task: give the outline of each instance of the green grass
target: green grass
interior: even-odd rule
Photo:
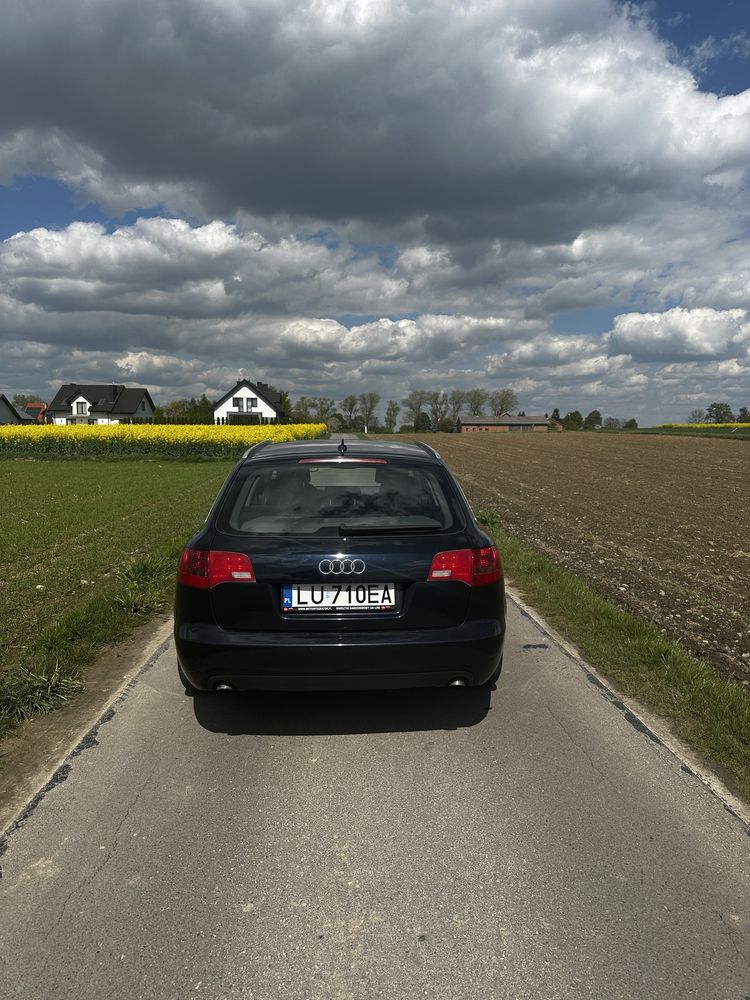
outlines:
[[[8,732],[17,721],[65,702],[83,683],[84,669],[105,647],[125,637],[135,625],[170,607],[180,546],[200,527],[214,496],[233,463],[74,461],[37,461],[0,459],[0,736]]]
[[[0,737],[7,735],[19,721],[64,705],[84,684],[85,667],[101,654],[102,649],[126,637],[137,624],[148,620],[169,607],[173,591],[176,564],[180,550],[179,546],[162,546],[155,555],[127,562],[117,574],[111,587],[105,592],[96,595],[80,608],[62,615],[54,625],[42,631],[28,645],[23,659],[0,674]]]
[[[717,766],[730,786],[750,800],[750,700],[740,686],[723,678],[710,665],[693,657],[682,645],[666,637],[658,628],[616,607],[596,593],[579,578],[553,564],[526,543],[503,533],[493,513],[480,512],[480,520],[498,541],[507,575],[533,607],[580,649],[585,658],[627,696],[635,698],[668,719],[677,735]]]
[[[0,460],[0,671],[23,661],[30,641],[66,613],[86,606],[97,594],[111,589],[125,564],[149,556],[165,544],[178,544],[199,528],[211,502],[232,464],[225,462],[170,462],[50,461]]]

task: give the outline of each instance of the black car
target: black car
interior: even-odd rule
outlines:
[[[437,686],[493,686],[501,670],[505,624],[505,597],[501,560],[492,539],[479,527],[460,488],[435,450],[422,443],[317,440],[258,444],[247,451],[222,488],[201,531],[190,540],[181,557],[175,602],[175,637],[180,676],[187,690],[301,690],[374,689]]]

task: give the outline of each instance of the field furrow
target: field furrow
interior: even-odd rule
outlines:
[[[750,686],[750,447],[746,441],[584,433],[544,434],[490,434],[432,435],[428,438],[455,471],[474,506],[497,514],[505,531],[532,543],[553,561],[587,579],[596,590],[628,610],[646,618],[730,675]]]

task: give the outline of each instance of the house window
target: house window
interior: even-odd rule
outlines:
[[[248,397],[248,409],[255,408],[257,407],[258,403],[258,399],[254,397],[250,397],[249,399]]]
[[[87,406],[85,402],[76,402],[76,415],[86,415],[87,411]]]
[[[70,425],[75,424],[75,420],[72,418],[66,418],[66,424]]]
[[[145,400],[143,400],[140,405],[140,409],[143,411],[145,411],[146,407]]]
[[[236,397],[232,399],[232,404],[234,408],[241,412],[244,410],[244,401],[243,397]]]
[[[88,420],[88,424],[91,425],[95,425],[97,424],[97,420],[95,419],[89,418]]]

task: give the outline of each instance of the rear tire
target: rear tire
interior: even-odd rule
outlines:
[[[184,673],[180,665],[178,663],[178,672],[180,680],[184,688],[185,694],[188,696],[192,696],[197,693],[197,690],[188,679]]]
[[[486,681],[479,685],[476,685],[481,689],[486,689],[490,690],[495,688],[501,674],[503,663],[503,658],[502,655],[498,666],[491,676]]]

